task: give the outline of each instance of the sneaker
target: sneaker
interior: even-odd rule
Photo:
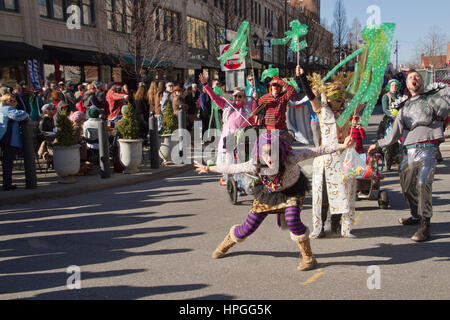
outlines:
[[[9,191],[16,190],[17,188],[17,186],[13,185],[9,185],[11,186],[7,186],[3,187],[4,192],[5,191]]]
[[[410,218],[404,219],[406,218],[401,218],[398,220],[401,225],[418,225],[420,223],[420,219],[418,218],[408,217]]]

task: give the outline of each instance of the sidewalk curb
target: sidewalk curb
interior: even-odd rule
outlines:
[[[187,172],[194,169],[194,165],[182,165],[184,166],[169,167],[146,173],[141,173],[133,175],[115,174],[109,179],[104,179],[98,178],[99,183],[79,182],[74,184],[66,185],[56,183],[36,189],[27,189],[19,190],[20,194],[11,194],[6,201],[1,199],[0,200],[0,207],[11,205],[28,203],[34,201],[54,199],[74,196],[91,192],[99,191],[127,186],[130,186],[150,181],[162,179]],[[58,189],[54,190],[55,185],[58,185]]]

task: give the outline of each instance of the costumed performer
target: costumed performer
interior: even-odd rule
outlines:
[[[342,158],[341,151],[314,158],[312,182],[313,210],[312,214],[313,220],[313,229],[310,238],[322,238],[326,236],[325,231],[325,224],[327,220],[329,211],[331,215],[331,230],[346,238],[354,238],[355,236],[351,233],[354,222],[356,199],[356,179],[351,179],[344,183],[341,176]],[[322,145],[330,145],[337,144],[339,140],[338,128],[336,121],[340,116],[345,103],[345,91],[347,86],[350,81],[351,75],[345,77],[342,75],[335,76],[332,83],[326,84],[322,83],[320,75],[316,74],[309,78],[313,82],[310,84],[303,69],[300,67],[300,79],[303,89],[309,98],[314,110],[318,116],[320,125],[321,133]],[[314,91],[321,95],[321,102],[313,92]],[[345,132],[347,137],[348,129]]]
[[[251,119],[246,120],[253,111],[258,107],[255,98],[251,101],[247,101],[246,97],[243,90],[237,89],[233,94],[234,101],[230,101],[223,97],[216,94],[212,88],[208,84],[208,78],[202,74],[199,74],[199,79],[205,91],[211,99],[223,112],[223,128],[222,128],[218,146],[218,152],[216,164],[230,163],[233,162],[233,150],[230,146],[234,146],[234,133],[238,130],[254,124]],[[227,181],[225,174],[220,181]],[[258,94],[254,91],[254,98]]]
[[[257,229],[269,214],[278,214],[278,225],[282,227],[281,220],[285,221],[291,233],[291,239],[297,243],[303,259],[297,269],[301,271],[307,271],[315,268],[317,262],[312,252],[309,237],[309,229],[302,223],[300,215],[305,195],[309,188],[309,183],[298,163],[312,158],[341,151],[351,146],[352,142],[350,137],[342,144],[324,145],[318,148],[295,150],[281,137],[279,131],[275,130],[260,135],[252,150],[252,159],[248,162],[236,164],[221,164],[211,167],[195,162],[196,170],[199,174],[211,172],[215,172],[231,174],[248,173],[259,177],[260,183],[255,186],[255,199],[246,221],[241,225],[233,226],[223,241],[211,255],[216,259],[221,258],[237,243],[241,243],[257,230]]]
[[[400,183],[407,202],[410,208],[411,217],[398,219],[401,225],[419,225],[418,230],[411,239],[416,242],[428,241],[431,236],[430,223],[433,215],[432,196],[432,187],[436,165],[436,155],[438,151],[439,144],[444,141],[443,123],[449,114],[450,104],[450,87],[444,84],[435,84],[428,90],[424,90],[424,81],[421,75],[413,69],[407,76],[407,85],[412,97],[403,101],[399,101],[399,112],[396,118],[389,136],[380,140],[369,148],[369,152],[394,144],[399,138],[403,137],[404,158],[400,166]]]

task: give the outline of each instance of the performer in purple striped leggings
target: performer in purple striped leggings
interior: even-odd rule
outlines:
[[[309,237],[309,229],[302,223],[300,214],[306,192],[309,190],[309,184],[298,163],[308,159],[344,150],[352,145],[351,137],[347,138],[343,144],[309,149],[293,150],[289,144],[275,130],[261,135],[256,142],[252,152],[252,160],[245,163],[235,164],[222,164],[212,167],[195,162],[196,169],[199,174],[213,172],[229,174],[248,173],[259,177],[259,182],[255,187],[255,199],[246,221],[241,225],[233,226],[224,240],[213,253],[213,258],[221,258],[237,243],[242,242],[255,232],[269,214],[278,214],[278,226],[286,225],[290,231],[292,240],[297,243],[302,257],[298,270],[305,271],[312,269],[318,264],[312,253]]]

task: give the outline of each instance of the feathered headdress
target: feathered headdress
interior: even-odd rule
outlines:
[[[311,82],[311,86],[314,90],[319,92],[320,94],[325,93],[328,98],[334,100],[340,100],[345,99],[346,95],[346,87],[350,84],[353,74],[354,73],[348,73],[346,74],[342,73],[338,74],[333,77],[332,82],[326,83],[322,82],[321,76],[314,72],[312,76],[308,76],[308,80]]]

